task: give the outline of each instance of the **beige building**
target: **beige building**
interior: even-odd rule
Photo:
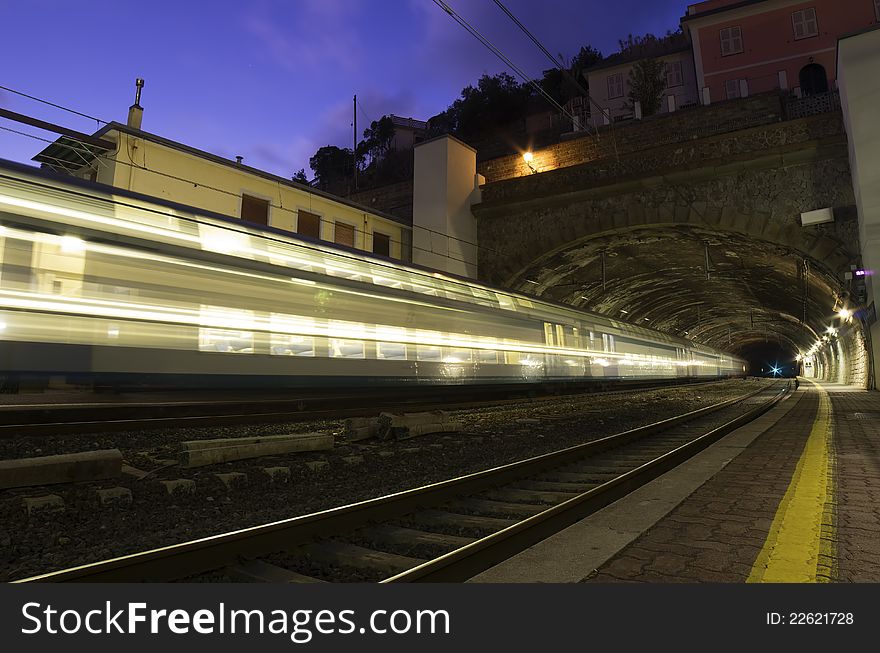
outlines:
[[[108,142],[114,147],[104,150],[63,136],[33,158],[48,168],[115,187],[170,200],[182,204],[317,239],[402,260],[411,259],[411,225],[404,219],[379,212],[321,191],[231,160],[140,130],[142,109],[136,105],[130,109],[128,124],[111,122],[95,133],[94,137]]]
[[[598,127],[613,121],[630,119],[635,117],[629,96],[630,90],[630,72],[638,61],[650,57],[666,63],[666,87],[663,93],[659,113],[669,113],[684,107],[698,104],[699,98],[692,50],[689,44],[674,41],[670,43],[659,43],[656,50],[642,49],[637,52],[612,55],[583,74],[587,77],[591,97],[601,110],[594,107],[591,113],[591,123]]]

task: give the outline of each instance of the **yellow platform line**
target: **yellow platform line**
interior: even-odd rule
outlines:
[[[817,415],[785,495],[779,505],[769,533],[746,581],[752,583],[804,583],[827,582],[832,579],[834,566],[833,473],[831,426],[831,403],[827,392],[817,384],[811,381],[815,391],[820,393]]]

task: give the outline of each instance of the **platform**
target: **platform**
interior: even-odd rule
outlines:
[[[880,582],[880,393],[833,384],[801,380],[799,389],[762,417],[735,431],[688,462],[584,520],[473,578],[474,582]]]

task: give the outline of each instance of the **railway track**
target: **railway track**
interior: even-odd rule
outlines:
[[[434,484],[325,511],[25,579],[17,582],[81,582],[212,581],[234,580],[276,582],[367,581],[390,582],[458,582],[468,578],[603,507],[685,461],[726,434],[766,412],[789,392],[789,382],[782,382],[718,404],[632,430],[510,464]]]
[[[545,384],[438,386],[396,389],[394,397],[389,395],[389,390],[356,393],[301,394],[292,398],[261,398],[240,400],[135,402],[115,403],[111,402],[19,405],[0,405],[0,438],[88,433],[103,433],[147,429],[193,427],[336,419],[375,414],[377,406],[390,411],[395,409],[416,412],[438,409],[463,409],[492,404],[501,405],[529,400],[554,399],[564,394],[591,393],[605,395],[686,385],[702,385],[719,382],[715,379],[708,381],[643,381],[617,382],[610,386],[593,383],[586,384],[554,385]]]

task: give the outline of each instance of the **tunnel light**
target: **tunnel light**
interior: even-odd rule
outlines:
[[[838,313],[838,316],[842,319],[846,320],[852,316],[852,312],[846,308],[842,308]]]
[[[838,332],[837,331],[833,326],[830,326],[826,328],[826,333],[829,335],[834,335]]]

